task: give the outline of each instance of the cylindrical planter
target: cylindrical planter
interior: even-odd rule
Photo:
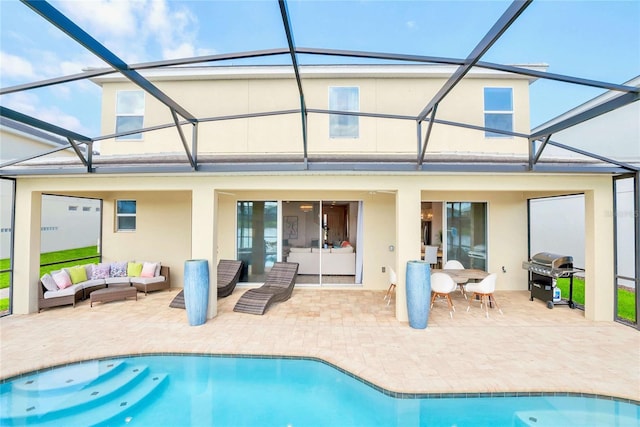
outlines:
[[[423,329],[427,327],[428,318],[430,309],[431,288],[430,277],[430,263],[423,261],[408,261],[406,271],[406,295],[409,323],[412,328],[419,329]]]
[[[207,314],[209,294],[209,269],[207,260],[186,260],[184,267],[184,292],[185,306],[189,323],[192,326],[200,325],[205,323]]]

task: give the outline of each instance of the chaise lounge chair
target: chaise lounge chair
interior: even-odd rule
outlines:
[[[268,274],[264,284],[260,287],[246,291],[240,298],[234,307],[234,311],[238,312],[263,315],[267,309],[272,303],[285,301],[290,298],[295,284],[299,263],[276,262]]]
[[[221,259],[218,264],[217,269],[217,297],[222,298],[231,295],[234,290],[239,279],[242,267],[242,261]],[[172,301],[169,307],[185,309],[184,295],[184,291],[180,291]]]

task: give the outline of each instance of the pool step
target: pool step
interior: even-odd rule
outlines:
[[[65,391],[52,393],[55,388],[48,388],[44,395],[31,389],[26,391],[23,387],[0,394],[0,407],[3,407],[0,425],[70,425],[87,424],[94,425],[106,422],[116,417],[145,400],[152,392],[166,382],[167,374],[150,372],[148,366],[123,363],[114,376],[113,370],[104,371],[104,375],[87,382],[80,389],[64,387]]]
[[[77,390],[97,380],[103,380],[108,377],[119,373],[125,367],[125,362],[121,360],[103,360],[101,361],[94,361],[76,364],[41,372],[37,374],[24,377],[14,384],[11,391],[23,393],[33,393],[41,396],[48,394],[61,394],[66,393],[71,390]]]

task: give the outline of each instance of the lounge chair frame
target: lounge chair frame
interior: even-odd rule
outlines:
[[[286,262],[276,262],[267,275],[265,282],[261,287],[246,291],[237,302],[234,308],[234,312],[239,312],[259,315],[263,315],[267,310],[271,304],[288,300],[291,296],[295,285],[299,264]]]

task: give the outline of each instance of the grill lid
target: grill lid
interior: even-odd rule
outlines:
[[[522,263],[522,268],[529,271],[540,275],[557,278],[560,277],[567,277],[577,271],[573,267],[573,259],[571,256],[567,256],[546,252],[541,252],[533,256],[530,261],[526,261]]]
[[[553,269],[560,268],[573,268],[573,256],[568,256],[560,255],[548,252],[542,252],[534,255],[531,259],[531,263],[537,264],[543,266]]]

